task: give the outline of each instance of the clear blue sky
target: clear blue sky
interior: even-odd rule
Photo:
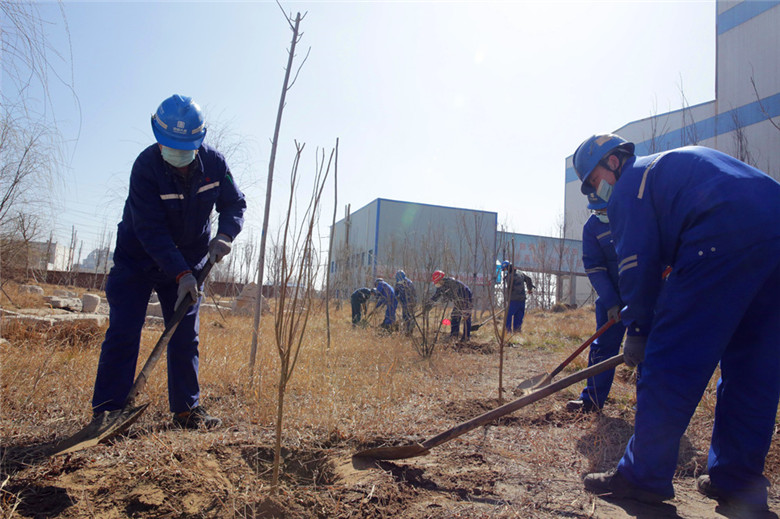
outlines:
[[[591,133],[613,130],[631,121],[681,107],[681,86],[690,105],[714,99],[715,55],[715,1],[541,1],[537,2],[283,2],[284,11],[305,13],[297,63],[312,49],[287,100],[277,158],[271,229],[277,227],[286,201],[294,139],[307,144],[301,167],[306,187],[314,174],[316,148],[330,150],[340,138],[338,218],[348,202],[354,211],[377,197],[496,211],[511,232],[552,234],[563,212],[565,158]],[[121,214],[130,168],[138,153],[154,140],[148,120],[160,101],[174,93],[192,96],[204,109],[213,127],[223,127],[246,144],[246,155],[232,166],[249,202],[246,229],[260,236],[270,147],[291,31],[275,2],[65,2],[62,7],[70,34],[73,86],[81,107],[78,113],[72,95],[55,85],[55,116],[68,143],[67,164],[63,170],[55,223],[56,235],[67,245],[74,224],[88,251],[104,229],[113,233]],[[64,25],[58,4],[42,3],[39,10],[50,22],[50,38],[67,54]],[[327,188],[321,223],[325,235],[333,212],[332,184]]]

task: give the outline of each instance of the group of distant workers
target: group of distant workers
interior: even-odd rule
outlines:
[[[385,307],[385,315],[380,327],[386,330],[391,330],[396,320],[397,304],[401,304],[403,329],[406,334],[411,334],[416,322],[415,314],[417,295],[414,284],[402,269],[395,273],[395,289],[382,278],[376,278],[374,288],[360,287],[351,294],[352,325],[356,327],[367,313],[368,300],[373,296],[378,300],[372,313],[381,307]],[[451,337],[465,341],[469,339],[472,327],[473,297],[472,291],[465,283],[448,276],[442,270],[436,270],[430,278],[436,288],[433,294],[422,306],[422,312],[428,312],[436,302],[440,301],[454,304],[449,319]],[[501,263],[501,269],[504,273],[505,295],[509,302],[505,324],[508,331],[513,333],[520,331],[525,313],[526,287],[529,294],[534,290],[534,284],[530,277],[516,268],[508,261]]]

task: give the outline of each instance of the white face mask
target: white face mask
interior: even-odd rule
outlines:
[[[182,168],[190,164],[194,160],[198,150],[182,150],[170,148],[165,146],[161,146],[161,151],[163,159],[172,166],[178,168]]]
[[[607,214],[605,213],[595,213],[595,214],[601,223],[607,224],[609,223],[609,219]]]
[[[602,179],[599,183],[596,193],[598,197],[605,201],[609,201],[609,199],[613,190],[613,186],[609,184],[609,183]]]

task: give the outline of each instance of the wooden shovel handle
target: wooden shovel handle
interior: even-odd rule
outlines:
[[[568,364],[578,356],[582,351],[588,347],[608,329],[614,324],[615,324],[617,320],[611,319],[602,326],[589,338],[585,341],[566,359],[559,365],[547,376],[545,380],[551,379],[561,372]]]
[[[541,388],[529,394],[470,420],[462,423],[423,442],[422,447],[430,449],[455,438],[475,428],[493,421],[497,418],[508,414],[548,396],[575,383],[616,367],[624,362],[623,355],[619,354],[549,385]]]
[[[187,313],[194,302],[189,294],[187,294],[181,304],[176,308],[171,320],[166,327],[138,375],[129,393],[124,408],[133,407],[134,401],[144,388],[148,379],[157,363],[162,353],[179,324]],[[208,261],[200,273],[197,281],[199,287],[203,284],[210,272],[213,265],[210,260]]]

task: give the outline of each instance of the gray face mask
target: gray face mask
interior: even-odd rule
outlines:
[[[165,161],[172,166],[178,168],[182,168],[190,164],[194,160],[198,150],[185,150],[173,149],[162,145],[161,150],[162,156]]]
[[[613,186],[608,183],[602,179],[599,183],[596,193],[598,197],[605,201],[609,201],[609,199],[613,190]]]
[[[607,214],[605,213],[595,213],[596,217],[598,218],[601,223],[607,224],[609,223],[609,219]]]

